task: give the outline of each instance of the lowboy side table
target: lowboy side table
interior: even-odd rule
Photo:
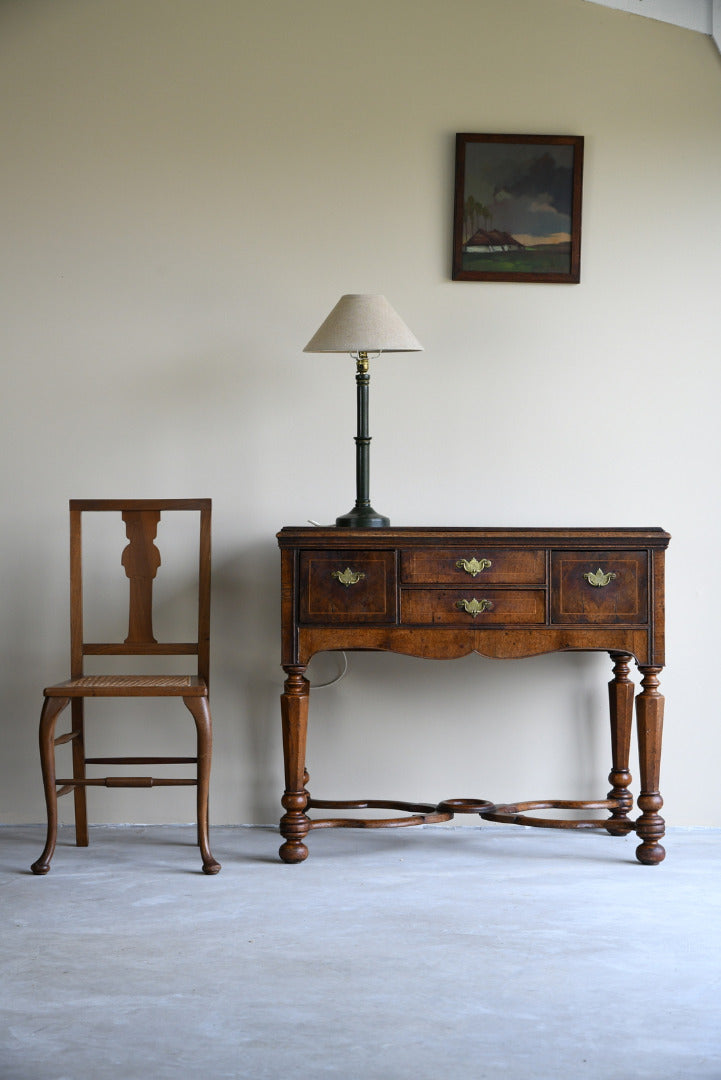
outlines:
[[[388,827],[450,820],[456,813],[476,813],[486,820],[560,828],[603,828],[615,836],[635,831],[641,841],[635,855],[645,865],[659,864],[665,857],[659,779],[664,700],[657,687],[664,660],[664,556],[670,537],[662,529],[545,529],[395,528],[358,530],[320,527],[286,527],[278,534],[282,576],[282,664],[286,677],[281,702],[285,775],[280,856],[288,864],[303,861],[309,853],[304,840],[311,829],[325,827]],[[309,795],[305,756],[310,684],[304,674],[312,655],[323,650],[380,650],[433,659],[456,658],[474,652],[493,658],[518,658],[559,651],[606,651],[614,664],[609,688],[611,735],[611,790],[604,800],[493,804],[486,800],[450,799],[436,805],[377,800],[337,802],[319,800]],[[634,693],[628,667],[635,660],[642,677],[636,708],[640,774],[639,817],[632,821],[629,762]],[[309,817],[312,809],[387,809],[406,815],[387,818]],[[608,809],[606,819],[545,819],[532,812],[549,808],[567,810]]]

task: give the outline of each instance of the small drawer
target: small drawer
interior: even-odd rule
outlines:
[[[648,557],[646,551],[586,551],[552,552],[552,585],[551,618],[553,623],[626,624],[646,625],[648,621]]]
[[[401,552],[401,578],[404,583],[431,584],[453,584],[462,587],[467,583],[483,586],[487,583],[497,584],[524,585],[545,585],[546,567],[544,550],[472,548],[465,546],[440,550],[410,550]]]
[[[305,551],[300,554],[299,595],[299,618],[302,623],[395,623],[396,592],[395,555],[393,551],[370,551],[338,550],[334,551]]]
[[[528,624],[537,625],[545,623],[545,590],[480,589],[401,589],[401,620],[402,624],[476,627],[481,628],[486,625],[513,624]]]

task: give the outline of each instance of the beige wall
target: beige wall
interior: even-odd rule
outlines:
[[[43,685],[66,674],[67,498],[209,495],[214,499],[213,705],[216,735],[212,817],[217,822],[277,821],[282,780],[278,709],[278,561],[274,535],[280,525],[333,520],[353,502],[354,367],[340,357],[302,356],[302,347],[342,292],[383,292],[425,344],[425,353],[378,360],[372,386],[373,502],[397,524],[534,525],[659,525],[669,529],[667,723],[662,784],[670,823],[721,825],[715,778],[721,739],[715,692],[718,493],[719,252],[721,247],[721,59],[710,37],[573,0],[283,0],[6,0],[0,7],[2,458],[2,589],[0,659],[3,669],[2,821],[41,821],[43,812],[35,733]],[[309,759],[316,793],[427,798],[474,795],[498,799],[602,795],[607,787],[606,657],[562,656],[504,663],[473,657],[444,664],[382,655],[352,656],[348,678],[313,699]],[[587,144],[580,286],[454,283],[449,280],[454,132],[583,133]],[[93,820],[191,820],[192,796],[178,790],[93,798]],[[328,656],[313,662],[313,678],[328,678],[337,661]],[[116,742],[111,719],[99,717],[103,746]]]

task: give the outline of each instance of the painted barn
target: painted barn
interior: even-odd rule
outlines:
[[[468,253],[480,253],[503,252],[516,249],[525,249],[524,245],[507,232],[496,230],[479,230],[464,244],[464,250]]]

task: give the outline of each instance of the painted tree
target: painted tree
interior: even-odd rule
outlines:
[[[485,204],[479,203],[477,205],[477,212],[483,223],[485,231],[488,231],[493,215],[489,208]]]
[[[466,240],[470,238],[475,231],[475,222],[477,213],[476,208],[477,204],[473,195],[469,195],[466,200],[464,208],[465,236]]]

